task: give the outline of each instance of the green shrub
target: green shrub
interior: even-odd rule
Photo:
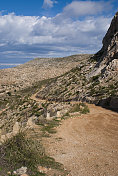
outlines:
[[[89,113],[89,109],[87,105],[84,103],[78,103],[80,104],[75,104],[70,111],[71,113],[78,112],[82,113],[83,114]]]
[[[7,92],[8,95],[11,96],[11,92]]]
[[[80,112],[80,105],[79,104],[75,104],[70,111],[72,113],[76,112]]]
[[[98,81],[100,75],[97,75],[92,77],[92,81]]]
[[[30,139],[27,139],[24,133],[20,133],[18,134],[12,138],[7,140],[1,147],[0,145],[0,155],[1,157],[0,162],[1,168],[2,168],[7,171],[6,172],[10,170],[11,171],[15,170],[23,166],[26,166],[28,169],[28,173],[32,175],[33,176],[37,176],[42,174],[38,172],[37,171],[37,167],[38,165],[46,167],[52,167],[50,168],[60,169],[61,167],[62,166],[58,163],[52,158],[47,156],[42,146],[38,141],[34,141]],[[0,175],[4,175],[2,173],[4,172],[0,171]],[[6,173],[5,175],[6,176]]]
[[[56,129],[53,128],[56,127],[60,125],[60,121],[55,119],[54,120],[48,121],[46,123],[41,130],[42,132],[43,130],[43,133],[47,132],[51,134],[56,133]]]
[[[26,139],[24,133],[20,133],[18,134],[12,138],[7,140],[0,149],[0,155],[4,154],[4,160],[10,167],[14,169],[18,168],[22,166],[26,166],[30,168],[34,168],[37,163],[38,165],[39,160],[38,147],[42,147],[37,145],[34,142],[28,139]]]

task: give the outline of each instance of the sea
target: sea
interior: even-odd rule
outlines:
[[[24,58],[18,59],[10,59],[12,58],[8,59],[1,59],[0,57],[0,69],[5,69],[15,67],[19,65],[24,64],[24,63],[30,61],[28,60],[33,60],[31,59],[25,59],[27,58],[23,59]]]
[[[2,63],[4,64],[0,63],[0,69],[5,69],[15,67],[18,65],[21,65],[19,64],[13,64],[15,63],[11,64],[7,63],[9,64]]]

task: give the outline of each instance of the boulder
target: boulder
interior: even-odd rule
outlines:
[[[118,98],[111,98],[110,103],[110,108],[116,110],[118,113]]]
[[[1,135],[1,137],[0,142],[3,143],[6,141],[6,135]]]
[[[50,116],[50,112],[47,112],[47,115],[46,120],[54,120],[52,119],[55,118]]]
[[[102,107],[110,109],[115,111],[118,112],[118,98],[116,97],[108,97],[110,98],[103,99],[99,101],[97,105],[102,106]]]
[[[15,134],[19,133],[20,129],[20,125],[19,122],[16,122],[13,127],[13,135],[17,135]]]
[[[27,122],[27,127],[30,128],[34,128],[35,122],[35,121],[37,117],[33,116],[34,117],[30,117]]]
[[[13,171],[13,174],[17,175],[21,175],[19,176],[26,174],[27,170],[27,167],[23,167],[22,165],[22,167],[18,169],[15,171]]]
[[[61,117],[61,112],[59,111],[57,111],[57,117]]]
[[[44,173],[44,174],[48,172],[48,169],[46,167],[38,166],[38,170],[40,173]]]

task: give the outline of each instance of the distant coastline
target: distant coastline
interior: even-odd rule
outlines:
[[[0,63],[0,65],[17,65],[15,66],[19,65],[21,64],[16,64],[12,63],[14,64],[8,63]]]
[[[20,64],[14,63],[0,63],[0,69],[3,69],[15,67],[22,64],[18,63]]]

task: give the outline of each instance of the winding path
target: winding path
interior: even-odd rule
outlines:
[[[62,125],[57,128],[57,133],[52,135],[50,138],[43,138],[43,144],[45,148],[47,154],[54,158],[57,161],[63,164],[65,168],[70,171],[70,176],[118,176],[118,113],[93,105],[88,105],[90,110],[89,114],[79,116],[79,117],[67,119],[62,121]],[[37,95],[32,95],[31,99],[38,101],[36,102],[45,101],[39,99],[35,97]]]

